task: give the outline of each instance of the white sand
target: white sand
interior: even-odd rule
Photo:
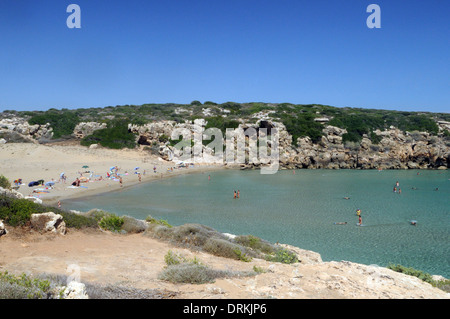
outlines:
[[[102,148],[92,149],[81,146],[75,142],[63,144],[44,145],[19,143],[15,144],[0,144],[0,174],[8,178],[12,184],[14,180],[21,178],[23,185],[17,190],[25,196],[36,196],[48,204],[54,204],[59,200],[63,203],[64,199],[77,197],[88,196],[121,188],[119,182],[107,178],[107,174],[112,166],[117,166],[125,187],[154,180],[188,173],[201,172],[219,169],[223,166],[198,164],[188,168],[176,168],[171,171],[167,168],[176,167],[175,163],[166,161],[141,150],[114,150]],[[55,185],[51,188],[43,187],[50,193],[33,193],[34,190],[43,188],[42,186],[28,187],[28,182],[40,180],[41,178],[46,182],[55,181]],[[80,183],[82,187],[76,188],[71,187],[72,182],[81,176],[90,178],[89,182]],[[65,184],[60,179],[60,175],[63,171],[67,178]],[[135,172],[141,172],[141,183],[138,176]],[[98,175],[102,176],[104,180],[98,181]],[[156,165],[156,173],[152,170]],[[86,164],[87,168],[83,168]]]

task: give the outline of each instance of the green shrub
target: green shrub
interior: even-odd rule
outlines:
[[[236,258],[241,261],[248,262],[249,262],[253,259],[247,255],[248,254],[242,252],[239,248],[236,248],[232,251],[236,254]]]
[[[435,283],[434,282],[431,275],[422,271],[414,269],[415,268],[409,268],[401,265],[389,264],[387,268],[393,270],[397,272],[403,273],[407,275],[414,276],[422,280],[431,284]]]
[[[27,224],[31,218],[31,214],[35,213],[38,205],[26,199],[15,199],[8,197],[4,196],[0,196],[0,219],[4,220],[8,224],[12,226],[23,226]]]
[[[109,215],[105,216],[100,220],[99,225],[102,229],[107,230],[114,232],[118,232],[122,229],[121,228],[124,223],[124,219],[121,217],[113,215]]]
[[[66,227],[79,229],[86,228],[97,228],[98,226],[98,221],[93,218],[87,216],[83,214],[79,214],[71,212],[61,211],[59,211],[53,208],[52,211],[55,211],[54,212],[62,215],[66,225]]]
[[[132,133],[128,131],[128,122],[125,118],[120,120],[114,120],[109,123],[107,128],[94,131],[92,134],[85,137],[81,140],[80,144],[84,146],[88,146],[92,144],[99,144],[105,147],[115,149],[129,148],[131,149],[136,146],[136,134]]]
[[[8,224],[12,226],[23,226],[27,224],[31,218],[31,214],[36,213],[54,212],[54,213],[62,215],[67,227],[72,228],[97,227],[97,220],[83,214],[78,214],[71,212],[64,211],[55,207],[45,206],[47,205],[38,204],[26,199],[18,199],[2,195],[4,196],[0,196],[0,219],[2,219]]]
[[[323,130],[323,124],[314,121],[314,115],[307,113],[300,113],[295,115],[291,115],[281,114],[281,119],[287,130],[292,136],[292,144],[297,146],[297,139],[300,137],[310,137],[313,143],[317,143],[323,135],[322,128]]]
[[[11,189],[11,185],[10,181],[5,177],[6,176],[0,175],[0,187],[4,188],[5,189]]]
[[[170,250],[169,250],[167,254],[164,257],[165,262],[167,266],[169,266],[177,264],[184,263],[201,264],[200,260],[198,260],[196,256],[192,259],[188,259],[183,256],[180,254],[175,253]]]
[[[241,250],[241,246],[233,243],[225,239],[215,238],[209,238],[202,247],[204,251],[217,256],[234,259],[239,260]]]
[[[428,273],[409,267],[407,267],[400,265],[390,264],[386,267],[397,272],[403,273],[407,275],[414,276],[430,284],[435,287],[436,287],[448,293],[450,293],[450,280],[447,279],[438,281],[434,280],[432,276]]]
[[[270,261],[279,262],[287,264],[295,263],[298,262],[298,258],[296,254],[284,248],[281,248],[276,251],[275,255],[268,255],[266,256],[266,260]]]
[[[241,245],[252,248],[254,250],[259,251],[265,254],[271,254],[275,253],[276,249],[276,247],[272,244],[260,238],[250,235],[241,235],[234,238],[234,242],[235,242]]]
[[[44,112],[40,112],[32,116],[28,121],[31,125],[37,124],[44,125],[49,123],[53,130],[53,138],[59,138],[65,136],[69,136],[73,133],[75,126],[81,121],[75,111],[50,109],[50,110]]]
[[[161,220],[163,219],[158,220],[149,215],[146,219],[146,222],[152,224],[156,224],[168,227],[168,228],[172,228],[173,226],[169,224],[166,220]]]
[[[62,292],[52,286],[51,282],[45,279],[33,278],[25,274],[19,275],[21,276],[11,275],[6,271],[4,272],[0,272],[0,299],[41,299],[58,298]]]

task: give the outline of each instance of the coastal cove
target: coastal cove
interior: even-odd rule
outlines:
[[[261,175],[258,170],[221,170],[208,172],[182,175],[140,184],[94,196],[64,200],[64,208],[82,211],[98,208],[120,215],[128,215],[142,220],[149,216],[166,220],[173,225],[192,223],[204,224],[222,232],[243,235],[249,234],[274,242],[284,243],[320,253],[324,261],[338,261],[343,260],[370,265],[386,266],[390,263],[402,265],[449,278],[450,274],[449,264],[450,212],[449,208],[450,188],[450,172],[446,170],[283,170],[271,175]],[[361,209],[362,220],[366,227],[355,226],[358,221],[356,209]],[[398,180],[401,193],[393,192],[393,187]],[[240,199],[234,199],[232,193],[240,190]],[[410,220],[418,220],[416,227],[411,225]],[[342,226],[334,223],[348,222]]]

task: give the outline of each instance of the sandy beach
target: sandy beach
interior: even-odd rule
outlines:
[[[222,169],[223,165],[213,165],[199,164],[178,169],[176,163],[165,161],[158,157],[150,154],[146,151],[125,149],[117,150],[103,148],[91,149],[81,146],[75,141],[70,142],[49,144],[44,145],[25,143],[14,143],[0,145],[0,173],[9,179],[12,184],[14,180],[22,179],[22,184],[17,190],[25,196],[33,196],[42,200],[44,204],[55,205],[59,200],[63,206],[64,199],[95,195],[101,193],[116,190],[138,184],[175,176],[181,174],[198,173]],[[45,183],[53,181],[56,183],[51,187],[39,186],[29,187],[28,183],[44,179]],[[118,179],[107,178],[107,173],[111,173],[111,167],[118,167],[118,173],[122,180],[122,187]],[[77,178],[83,178],[79,188],[71,185]],[[59,179],[62,172],[67,177],[65,182]],[[139,176],[136,172],[140,172],[141,182]]]
[[[166,293],[172,298],[189,299],[233,299],[278,298],[287,299],[396,298],[439,298],[448,299],[449,294],[417,278],[398,273],[385,268],[362,265],[344,261],[323,263],[318,253],[295,248],[301,262],[289,265],[254,259],[250,262],[243,262],[185,249],[139,234],[122,235],[92,230],[83,231],[69,229],[66,235],[42,234],[26,229],[10,228],[8,234],[0,237],[0,271],[37,275],[43,273],[68,275],[68,267],[74,264],[79,266],[82,281],[127,286],[143,289],[157,289]],[[65,144],[56,143],[51,145],[27,144],[5,144],[0,146],[0,173],[12,181],[21,177],[24,184],[17,190],[25,195],[36,195],[46,203],[54,205],[59,199],[64,209],[64,199],[91,195],[120,189],[119,182],[110,180],[92,181],[80,184],[88,188],[68,188],[81,173],[87,177],[91,175],[85,171],[105,177],[110,167],[117,166],[123,177],[123,188],[140,183],[133,169],[137,166],[142,174],[142,183],[187,173],[199,173],[222,169],[223,167],[201,165],[170,171],[166,169],[175,166],[170,162],[165,162],[143,151],[133,150],[90,149],[73,143]],[[165,268],[164,257],[171,250],[188,258],[196,258],[213,269],[240,271],[251,271],[255,265],[265,271],[255,276],[218,279],[213,283],[199,285],[171,283],[158,279],[158,274]],[[34,189],[43,187],[28,187],[28,182],[40,179],[47,182],[55,179],[55,185],[45,193],[33,193]],[[67,177],[66,183],[59,181],[59,176],[63,171]],[[156,173],[152,172],[156,165]]]

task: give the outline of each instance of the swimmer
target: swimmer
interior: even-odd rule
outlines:
[[[336,222],[333,224],[340,225],[345,225],[348,223],[346,222]]]
[[[349,197],[344,197],[344,199],[348,200],[349,199],[351,198]]]
[[[234,193],[234,199],[236,199],[237,194],[235,190]]]
[[[412,220],[411,223],[411,225],[416,226],[417,222],[416,220]]]
[[[362,224],[362,219],[360,215],[359,216],[359,226],[363,225]]]
[[[240,198],[240,191],[238,189],[237,194],[237,198]]]

